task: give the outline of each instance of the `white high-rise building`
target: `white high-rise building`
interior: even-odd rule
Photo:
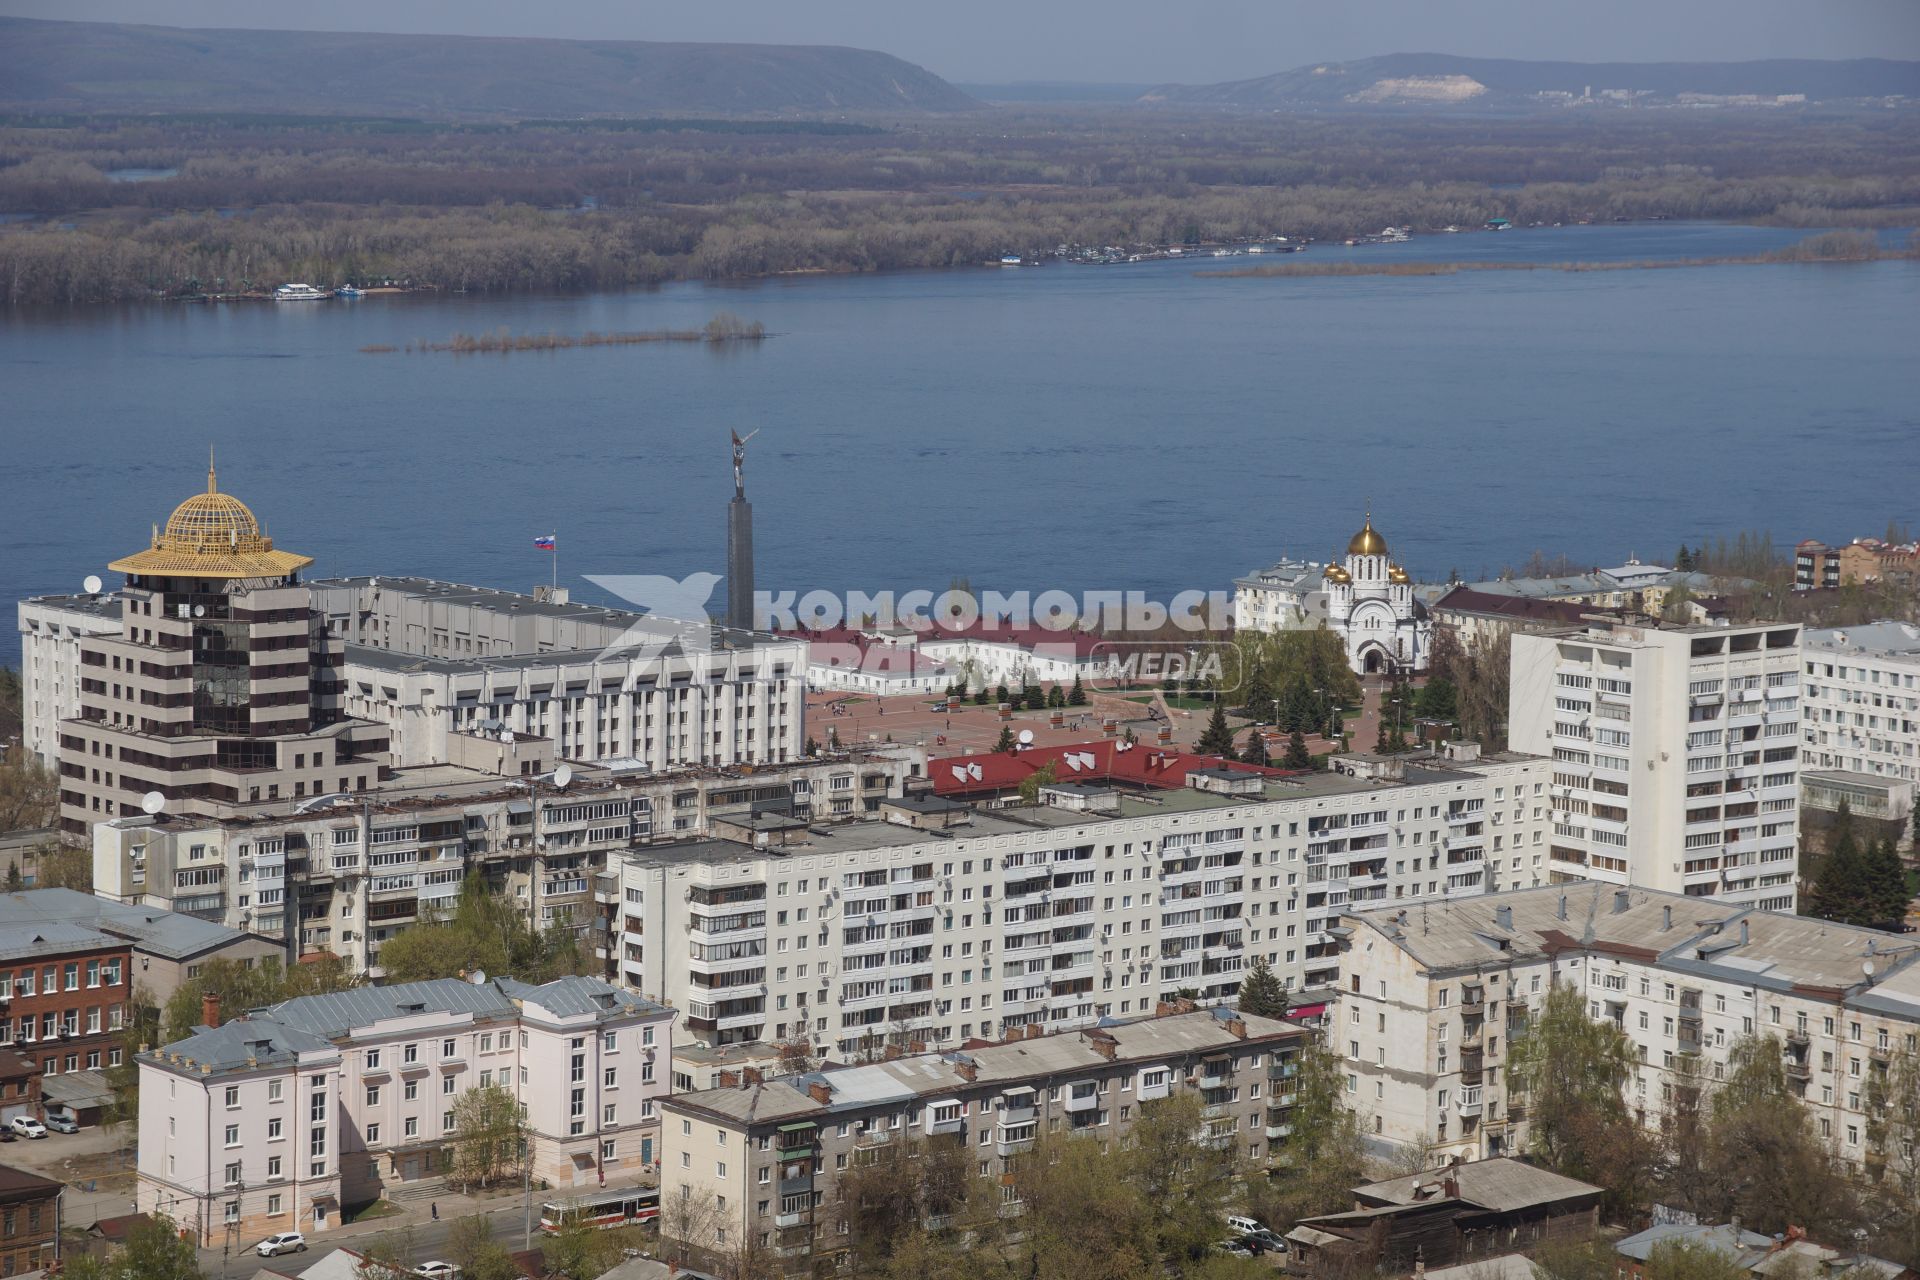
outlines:
[[[1803,762],[1808,771],[1822,771],[1804,780],[1808,807],[1833,808],[1844,795],[1856,814],[1900,822],[1909,817],[1920,782],[1920,627],[1905,622],[1885,621],[1862,626],[1808,631],[1803,636],[1804,679]]]
[[[1775,623],[1730,627],[1595,624],[1585,629],[1512,636],[1509,736],[1514,749],[1551,755],[1553,766],[1549,867],[1555,880],[1591,879],[1780,910],[1794,909],[1798,838],[1801,650],[1799,626]]]

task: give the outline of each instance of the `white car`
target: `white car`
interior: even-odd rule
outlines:
[[[48,1135],[48,1130],[42,1122],[34,1117],[22,1115],[14,1117],[10,1122],[10,1128],[17,1135],[32,1139],[45,1139]]]
[[[305,1251],[307,1246],[302,1233],[294,1231],[275,1234],[262,1241],[256,1248],[257,1255],[264,1257],[272,1257],[280,1254]]]
[[[460,1268],[454,1264],[436,1260],[423,1263],[414,1268],[414,1274],[429,1280],[453,1280],[460,1275]]]

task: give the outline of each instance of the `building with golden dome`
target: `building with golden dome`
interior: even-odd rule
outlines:
[[[1361,530],[1350,539],[1343,564],[1329,564],[1324,571],[1327,626],[1342,635],[1351,667],[1359,673],[1422,672],[1427,667],[1431,642],[1431,624],[1423,604],[1415,597],[1412,580],[1403,567],[1393,562],[1384,536],[1373,526],[1370,511]]]
[[[1324,565],[1289,559],[1235,581],[1235,624],[1244,629],[1279,631],[1325,626],[1341,635],[1351,666],[1357,673],[1422,672],[1428,665],[1432,631],[1427,612],[1406,569],[1392,561],[1384,535],[1372,524],[1370,511],[1361,529],[1349,541],[1344,558],[1336,557]]]
[[[110,563],[125,579],[118,592],[93,597],[104,614],[118,613],[119,629],[79,638],[77,712],[59,721],[60,825],[71,838],[85,838],[94,824],[115,819],[152,821],[142,802],[156,795],[162,823],[217,817],[243,804],[366,790],[377,783],[387,762],[387,730],[342,715],[341,646],[314,617],[309,589],[298,576],[312,558],[277,548],[255,515],[238,497],[222,492],[210,463],[206,490],[181,502],[145,548]],[[148,897],[183,910],[225,918],[229,894],[244,893],[266,906],[279,901],[266,867],[249,886],[229,885],[214,867],[204,881],[150,887]],[[278,928],[282,909],[274,907],[271,922],[249,918],[255,928]]]

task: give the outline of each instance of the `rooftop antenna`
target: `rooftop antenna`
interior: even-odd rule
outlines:
[[[83,581],[83,589],[86,594],[96,595],[101,592],[103,585],[102,579],[97,575],[88,575]]]
[[[552,777],[552,782],[556,789],[565,789],[571,781],[573,776],[573,770],[569,764],[562,763],[555,768]]]
[[[158,816],[164,811],[166,804],[166,797],[162,792],[155,790],[144,794],[141,801],[142,811],[149,816]]]

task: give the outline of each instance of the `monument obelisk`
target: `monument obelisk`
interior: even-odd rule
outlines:
[[[757,429],[744,438],[731,430],[733,469],[735,493],[728,507],[727,560],[727,601],[725,623],[729,629],[752,630],[754,622],[754,589],[752,509],[744,494],[744,475],[745,445],[758,433]]]

